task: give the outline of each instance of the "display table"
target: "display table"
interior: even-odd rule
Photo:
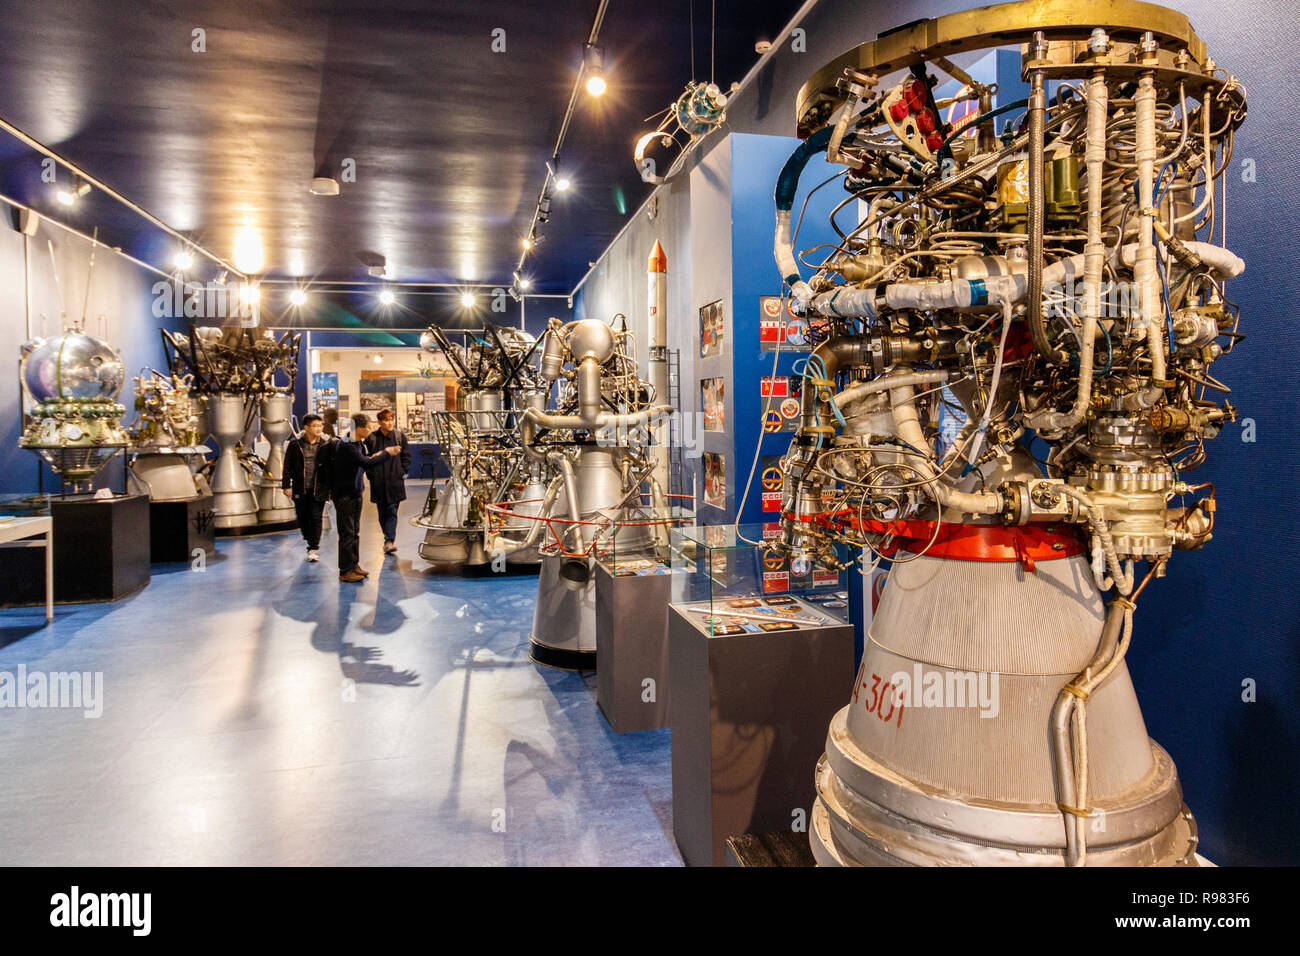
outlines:
[[[597,705],[616,734],[667,727],[669,688],[667,627],[671,577],[665,566],[662,573],[623,574],[602,562],[596,564]]]
[[[54,554],[53,569],[55,602],[63,604],[117,600],[143,588],[150,580],[150,502],[146,495],[132,495],[101,499],[87,495],[49,498],[49,510],[53,533]],[[0,580],[6,581],[3,602],[11,606],[42,604],[44,576],[38,562],[21,551],[0,552]]]
[[[852,689],[854,648],[852,624],[831,619],[824,625],[752,632],[727,625],[727,633],[709,633],[710,602],[670,606],[668,622],[673,818],[674,837],[687,865],[725,865],[725,841],[738,834],[796,832],[806,842],[815,795],[814,772],[824,748],[827,726]],[[819,617],[817,606],[800,601],[797,617]]]
[[[54,571],[53,524],[51,517],[20,517],[16,518],[0,518],[0,548],[21,548],[44,547],[44,579],[46,618],[47,623],[53,620],[54,582]],[[40,540],[34,539],[39,535]]]
[[[213,496],[209,494],[200,497],[178,501],[150,501],[150,549],[152,563],[193,561],[196,551],[201,551],[210,557],[216,553]]]

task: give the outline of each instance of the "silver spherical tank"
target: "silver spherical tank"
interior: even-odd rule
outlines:
[[[296,520],[296,513],[292,500],[282,489],[286,442],[290,435],[293,397],[287,394],[277,393],[263,396],[260,403],[261,435],[270,444],[263,472],[257,481],[258,524],[270,524]]]
[[[245,469],[239,458],[239,446],[245,432],[245,395],[237,393],[221,393],[207,397],[208,426],[218,446],[218,457],[213,468],[211,483],[214,500],[214,526],[219,529],[246,527],[257,523],[258,504]]]
[[[38,452],[56,473],[79,490],[89,490],[89,484],[101,467],[130,441],[121,419],[126,409],[115,401],[125,379],[121,358],[111,346],[80,331],[70,330],[52,338],[31,340],[22,346],[21,379],[35,405],[30,410],[28,423],[20,439],[20,446]]]

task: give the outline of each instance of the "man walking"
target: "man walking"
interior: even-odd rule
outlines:
[[[352,416],[353,438],[338,440],[334,455],[332,491],[338,524],[339,550],[338,564],[340,581],[355,583],[363,581],[369,573],[359,566],[359,530],[365,469],[375,467],[385,460],[400,454],[400,446],[393,445],[374,455],[367,455],[364,443],[369,434],[370,422],[363,412]]]
[[[366,444],[367,451],[373,455],[395,447],[400,451],[368,470],[372,500],[377,506],[379,522],[383,531],[385,554],[396,553],[395,541],[399,503],[406,498],[404,480],[410,469],[411,459],[407,438],[401,430],[394,427],[395,417],[392,408],[384,408],[377,413],[379,429],[369,435]]]
[[[323,435],[324,424],[320,415],[308,414],[304,417],[302,432],[287,445],[281,486],[293,499],[300,529],[306,543],[308,561],[317,563],[324,505],[330,494],[331,486],[331,469],[335,440]]]

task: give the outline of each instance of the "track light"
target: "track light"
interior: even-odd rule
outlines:
[[[379,301],[382,305],[387,306],[392,305],[395,301],[395,295],[390,289],[383,289],[379,295]]]
[[[90,192],[91,186],[79,177],[74,177],[72,184],[68,187],[57,191],[56,198],[59,203],[66,206],[73,206],[82,197]]]
[[[522,241],[522,245],[523,249],[527,251],[532,249],[534,244],[531,237],[525,237]]]
[[[584,45],[584,68],[587,76],[586,89],[591,96],[596,97],[603,95],[607,88],[603,73],[603,50],[598,46],[589,43]]]
[[[474,307],[477,301],[476,296],[472,293],[467,291],[461,294],[460,299],[460,303],[462,307],[468,309]]]
[[[260,300],[260,288],[257,284],[246,283],[240,286],[239,297],[242,303],[249,305],[257,304]]]
[[[526,277],[520,277],[518,281],[519,288],[522,290],[526,290],[531,288],[531,280]]]
[[[175,267],[183,272],[189,270],[193,264],[193,256],[187,251],[183,250],[177,253],[173,260]]]
[[[373,360],[375,364],[381,364],[383,360],[382,353],[377,353],[373,356]]]
[[[294,289],[291,293],[289,298],[292,305],[298,307],[302,306],[306,302],[307,296],[306,292],[301,289]]]

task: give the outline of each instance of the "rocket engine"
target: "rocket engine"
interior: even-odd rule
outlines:
[[[833,719],[817,774],[811,846],[823,864],[1194,865],[1197,834],[1170,756],[1148,737],[1124,661],[1140,596],[1178,549],[1200,548],[1212,538],[1215,488],[1192,479],[1209,439],[1237,415],[1212,367],[1243,337],[1225,285],[1245,264],[1214,237],[1227,215],[1220,178],[1247,108],[1241,85],[1216,65],[1184,16],[1147,3],[1039,0],[1007,3],[910,25],[830,62],[799,93],[800,145],[776,183],[776,257],[797,312],[808,316],[817,338],[806,375],[801,423],[786,456],[781,546],[799,560],[825,559],[836,541],[861,547],[864,565],[892,562],[849,702]],[[841,239],[804,279],[789,236],[793,201],[802,167],[819,152],[838,165],[856,225],[834,222]],[[948,56],[1019,41],[1028,99],[994,104],[997,89],[970,78]],[[955,97],[935,100],[943,74],[962,84]],[[945,122],[953,107],[969,110],[961,122]]]

